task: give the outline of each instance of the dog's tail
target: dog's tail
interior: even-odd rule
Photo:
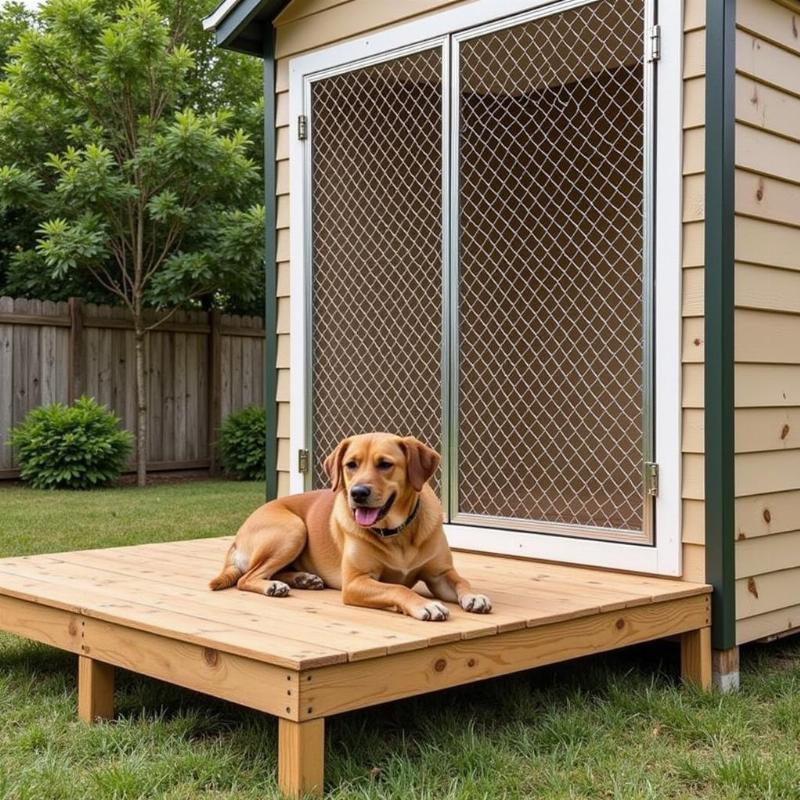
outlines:
[[[231,545],[227,554],[224,568],[220,574],[209,582],[209,586],[211,590],[216,591],[229,588],[236,584],[243,573],[236,565],[234,559],[235,545]]]

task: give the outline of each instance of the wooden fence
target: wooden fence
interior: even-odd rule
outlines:
[[[231,413],[253,404],[263,404],[264,364],[264,334],[262,318],[197,311],[177,311],[148,335],[146,368],[148,377],[148,470],[217,469],[214,443],[219,425]],[[135,344],[130,314],[125,309],[85,304],[76,299],[59,303],[2,297],[0,301],[0,479],[18,476],[13,450],[6,443],[9,430],[34,407],[56,401],[66,403],[84,393],[115,410],[128,430],[135,431]],[[155,312],[148,312],[148,325],[159,317]]]

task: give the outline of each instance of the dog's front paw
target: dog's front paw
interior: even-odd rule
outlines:
[[[467,612],[483,614],[491,612],[492,607],[491,601],[487,596],[479,594],[464,594],[459,597],[459,605]]]
[[[437,601],[432,601],[420,607],[412,610],[411,615],[415,618],[424,621],[444,621],[448,619],[449,615],[449,609],[443,604]]]
[[[276,580],[268,582],[268,583],[264,591],[265,595],[272,597],[284,597],[288,595],[290,589],[289,585],[281,581]]]

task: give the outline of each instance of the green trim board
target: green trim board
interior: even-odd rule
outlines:
[[[724,650],[735,646],[735,572],[734,355],[735,95],[735,0],[706,0],[705,236],[705,508],[706,580],[714,586],[712,601],[712,640],[714,648]]]

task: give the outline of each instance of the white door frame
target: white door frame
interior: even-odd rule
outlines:
[[[661,54],[657,65],[655,181],[658,188],[655,203],[655,326],[655,437],[659,470],[659,493],[655,499],[656,545],[635,544],[462,525],[444,525],[448,539],[454,548],[675,576],[681,575],[681,446],[682,388],[681,384],[682,88],[683,1],[660,3]],[[376,33],[293,58],[289,63],[290,113],[290,240],[291,276],[290,465],[290,491],[305,491],[305,479],[294,456],[311,445],[307,442],[310,352],[307,334],[311,311],[310,274],[310,203],[311,185],[307,142],[299,139],[297,126],[300,115],[310,119],[310,83],[326,76],[448,42],[447,36],[497,19],[524,14],[548,5],[548,12],[567,10],[596,0],[503,0],[476,0]]]

